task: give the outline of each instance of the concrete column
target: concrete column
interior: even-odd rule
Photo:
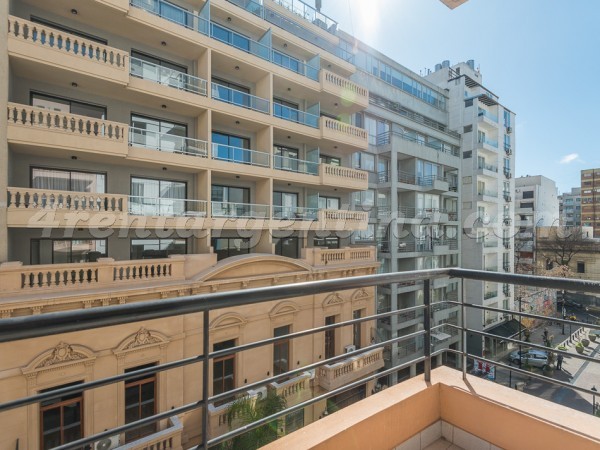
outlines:
[[[416,376],[417,372],[416,371],[416,364],[414,364],[410,366],[410,376],[411,378]]]
[[[265,76],[258,80],[256,84],[255,95],[264,99],[268,99],[271,104],[271,109],[270,111],[272,115],[272,108],[273,86],[273,77],[272,73],[265,74]]]
[[[210,95],[210,90],[211,70],[212,72],[211,63],[211,51],[212,50],[208,49],[200,55],[196,61],[196,76],[205,80],[207,80],[208,95]]]
[[[7,205],[8,167],[7,121],[4,119],[0,121],[0,263],[8,261]],[[7,47],[8,23],[9,1],[0,2],[0,37],[0,111],[6,111],[8,99],[9,85],[9,65]]]

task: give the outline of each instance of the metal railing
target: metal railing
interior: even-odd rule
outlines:
[[[209,144],[205,141],[175,135],[167,133],[163,133],[135,127],[129,127],[129,145],[171,153],[177,153],[206,158],[208,155],[207,149]]]
[[[234,89],[228,87],[212,81],[211,86],[211,98],[245,108],[260,112],[266,114],[270,114],[270,101],[266,99],[241,91]]]
[[[483,163],[479,163],[478,165],[478,169],[483,170],[488,170],[494,172],[498,172],[498,166],[490,164]]]
[[[381,133],[376,136],[376,145],[379,146],[387,145],[391,143],[392,136],[396,136],[402,139],[422,145],[443,153],[447,153],[456,156],[460,155],[457,147],[451,145],[432,138],[421,135],[418,136],[397,131],[389,131]]]
[[[479,189],[478,191],[478,195],[483,196],[496,197],[498,196],[498,192],[487,189]]]
[[[139,78],[152,81],[159,84],[182,90],[204,96],[207,96],[207,81],[198,77],[179,71],[153,63],[134,57],[130,57],[130,75]]]
[[[270,155],[269,153],[233,146],[223,144],[213,143],[212,146],[212,159],[256,166],[266,167],[270,167]]]
[[[482,108],[479,108],[478,112],[478,116],[483,117],[485,117],[492,121],[496,123],[498,123],[498,116],[494,114],[493,114],[486,110]]]
[[[187,10],[167,1],[161,0],[130,0],[130,4],[135,7],[139,8],[184,27],[198,32],[207,35],[209,30],[209,23],[206,19],[188,11]]]
[[[286,157],[278,155],[273,155],[273,166],[275,169],[300,173],[312,175],[319,175],[319,163],[314,162],[295,158]]]
[[[492,147],[497,149],[498,147],[498,142],[497,140],[493,140],[486,138],[481,137],[478,141],[479,144],[483,144],[488,145]]]
[[[600,330],[600,326],[574,321],[522,312],[517,312],[465,302],[449,295],[444,303],[461,307],[460,322],[432,325],[432,311],[440,306],[432,301],[432,281],[443,276],[486,282],[516,284],[560,290],[579,291],[600,294],[600,282],[595,282],[561,278],[495,273],[462,269],[435,269],[334,279],[196,295],[104,307],[9,318],[0,320],[0,342],[5,343],[132,323],[197,313],[202,313],[202,347],[196,355],[181,359],[10,400],[0,404],[1,413],[44,402],[55,401],[65,396],[194,364],[201,364],[202,372],[201,398],[136,421],[81,438],[55,448],[55,450],[70,450],[93,444],[99,440],[132,430],[194,410],[202,409],[202,445],[197,448],[206,449],[281,418],[289,414],[410,366],[423,362],[424,381],[431,381],[432,358],[443,353],[459,355],[458,367],[462,370],[463,379],[467,379],[468,359],[473,358],[522,375],[591,395],[595,394],[594,390],[584,388],[468,352],[466,335],[471,334],[483,337],[499,338],[491,333],[467,327],[467,310],[487,313],[486,318],[491,318],[491,314],[510,314],[525,318],[539,319]],[[247,306],[259,303],[330,292],[399,283],[423,282],[423,305],[397,310],[300,331],[217,351],[210,352],[210,317],[212,312],[227,308]],[[406,317],[412,317],[420,317],[422,311],[423,329],[406,335],[375,342],[368,346],[301,367],[215,395],[209,396],[209,367],[211,360],[276,343],[402,314]],[[218,436],[208,438],[209,416],[206,412],[209,404],[246,394],[250,390],[381,348],[388,352],[396,346],[397,356],[409,360],[321,394],[251,423]],[[500,338],[514,345],[549,351],[547,347],[511,337]],[[552,353],[591,362],[599,362],[591,355],[575,354],[553,347]],[[435,348],[448,337],[461,336],[460,349]]]
[[[210,36],[214,39],[238,49],[269,61],[271,60],[271,50],[269,46],[254,40],[246,36],[212,22],[210,24]]]
[[[244,218],[256,218],[260,219],[265,218],[269,218],[269,205],[261,204],[238,203],[232,202],[227,202],[211,201],[211,213],[212,217]]]
[[[287,9],[291,12],[299,16],[305,20],[335,35],[337,27],[337,22],[301,0],[274,0],[274,2]]]
[[[299,123],[305,125],[315,128],[319,128],[319,116],[280,104],[274,103],[274,108],[273,115],[276,117],[293,122]]]
[[[294,207],[288,206],[279,206],[275,205],[272,207],[273,213],[273,218],[283,220],[308,220],[312,221],[317,220],[319,208]]]
[[[284,68],[304,76],[315,81],[319,81],[319,73],[320,69],[311,66],[291,56],[276,50],[272,50],[271,57],[271,62]]]

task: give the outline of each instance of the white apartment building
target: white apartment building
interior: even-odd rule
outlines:
[[[502,270],[512,272],[512,262],[514,258],[514,240],[511,226],[514,213],[513,198],[514,189],[515,113],[500,103],[499,98],[483,85],[482,75],[472,59],[452,66],[448,60],[436,65],[435,71],[426,75],[427,79],[448,91],[449,128],[461,133],[461,203],[463,234],[461,242],[462,266],[466,268],[494,271]],[[466,282],[466,302],[513,310],[514,298],[513,288],[508,285],[500,286],[496,283]],[[494,329],[505,330],[509,315],[487,311],[481,313],[481,318],[474,314],[470,316],[468,326],[494,333]],[[477,336],[469,336],[469,351],[473,353],[494,351],[492,343]]]
[[[558,196],[559,206],[559,220],[561,226],[572,227],[577,227],[581,226],[581,187],[573,187],[570,192],[566,192]]]

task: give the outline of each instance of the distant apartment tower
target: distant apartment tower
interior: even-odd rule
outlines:
[[[581,225],[586,226],[593,227],[594,237],[596,238],[600,237],[600,168],[595,169],[587,169],[581,171]]]
[[[539,175],[519,177],[515,181],[515,228],[517,232],[515,239],[515,271],[521,273],[533,273],[535,266],[535,236],[537,227],[557,226],[559,222],[559,206],[556,183],[547,177]]]
[[[514,182],[515,114],[499,102],[499,97],[483,85],[482,76],[472,60],[451,66],[448,60],[436,65],[435,71],[425,77],[449,92],[449,128],[462,134],[461,151],[461,201],[463,233],[461,244],[462,264],[464,268],[512,272],[513,250],[513,234],[512,230]],[[470,281],[466,283],[466,302],[513,310],[513,286]],[[476,314],[470,316],[468,326],[473,328],[492,332],[507,328],[501,326],[510,316],[486,310],[479,318]],[[491,341],[474,337],[469,342],[470,351],[489,354],[493,345]]]
[[[369,90],[369,107],[355,115],[356,125],[364,128],[368,135],[369,149],[354,154],[353,169],[369,171],[369,190],[354,193],[354,210],[371,212],[368,230],[354,233],[354,245],[372,244],[376,239],[382,273],[458,266],[460,262],[460,211],[459,204],[460,134],[448,127],[448,99],[445,91],[365,44],[356,42],[354,62],[358,70],[349,79]],[[411,282],[378,288],[377,312],[382,313],[423,304],[424,295],[423,282]],[[452,326],[458,324],[458,307],[440,304],[434,306],[433,324],[439,325],[432,338],[436,348],[449,347],[456,348],[460,336]],[[424,313],[415,310],[382,320],[378,324],[377,339],[386,340],[420,331]],[[393,367],[409,361],[422,351],[424,343],[420,336],[393,345],[384,354],[386,367]],[[432,301],[436,303],[448,299],[458,300],[459,283],[447,277],[435,280],[432,286]],[[388,383],[417,373],[417,366],[413,365],[392,376]],[[341,38],[353,39],[342,34]]]
[[[581,226],[581,188],[575,187],[571,188],[571,192],[566,192],[558,196],[559,204],[559,217],[560,225],[568,227],[577,227]]]

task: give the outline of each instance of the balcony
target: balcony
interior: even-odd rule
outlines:
[[[323,186],[332,186],[360,191],[368,189],[368,172],[351,168],[327,164],[320,164],[319,169],[320,181]]]
[[[337,30],[337,22],[301,0],[273,0],[274,3],[285,8],[298,17],[326,31],[335,35]]]
[[[131,216],[169,217],[206,217],[207,213],[207,202],[202,200],[195,200],[171,198],[159,198],[138,196],[130,195],[128,202],[128,211]]]
[[[220,161],[224,161],[238,164],[242,164],[261,167],[270,167],[270,155],[269,153],[243,148],[221,144],[213,143],[212,146],[212,159]]]
[[[354,126],[328,117],[323,116],[321,119],[321,126],[322,138],[334,142],[364,149],[368,149],[368,136],[366,130]]]
[[[484,294],[484,298],[485,300],[489,300],[498,296],[498,291],[486,291]]]
[[[295,158],[286,157],[278,155],[273,155],[273,167],[278,170],[280,170],[316,176],[319,175],[320,165],[319,163],[311,161],[302,160]]]
[[[281,397],[285,399],[288,406],[292,406],[312,398],[311,380],[314,375],[310,372],[303,372],[303,373],[288,380],[277,382],[273,382],[268,386],[272,389]]]
[[[376,261],[376,251],[375,247],[348,247],[340,249],[330,249],[315,247],[313,248],[306,248],[302,250],[302,258],[312,265],[317,266],[325,266],[343,264],[357,264],[363,262],[369,262]]]
[[[320,78],[321,88],[323,92],[329,93],[340,99],[344,103],[349,102],[360,106],[365,109],[369,106],[369,93],[367,89],[353,82],[346,78],[329,71],[322,68]]]
[[[225,86],[214,82],[211,82],[211,98],[223,102],[262,113],[265,114],[270,114],[270,101],[266,99],[256,96],[234,89]]]
[[[318,216],[319,208],[292,207],[283,206],[272,206],[273,215],[273,219],[279,220],[306,221],[316,221]]]
[[[512,178],[512,171],[509,169],[505,168],[503,172],[504,172],[504,174],[505,178],[509,179]]]
[[[498,197],[498,192],[487,189],[478,189],[477,193],[478,195],[478,199],[479,201],[490,202],[496,202]]]
[[[65,445],[69,450],[94,444],[101,439],[171,418],[168,428],[175,428],[178,421],[172,419],[193,412],[202,412],[207,419],[214,415],[214,405],[223,405],[228,398],[255,393],[263,386],[281,386],[284,381],[308,375],[313,369],[319,374],[319,383],[328,381],[324,392],[303,402],[301,407],[313,407],[322,411],[324,401],[356,387],[364,386],[369,397],[310,425],[300,433],[293,433],[264,448],[391,448],[434,443],[443,436],[463,448],[564,448],[597,448],[600,444],[600,431],[595,417],[526,394],[468,374],[466,364],[458,370],[443,366],[432,371],[434,358],[444,354],[459,355],[458,364],[465,358],[472,358],[518,375],[560,386],[587,406],[595,391],[513,366],[462,350],[435,348],[448,336],[459,338],[463,332],[494,338],[490,333],[469,328],[464,315],[459,324],[447,323],[442,327],[430,324],[431,310],[439,304],[424,296],[425,304],[414,308],[423,311],[424,328],[406,335],[382,340],[364,348],[295,368],[285,373],[264,379],[257,376],[222,394],[211,395],[207,377],[200,390],[186,392],[190,400],[178,400],[155,414],[140,421],[106,427],[102,424],[94,427],[84,437]],[[210,324],[209,315],[231,305],[250,307],[277,299],[289,299],[316,293],[323,294],[361,288],[422,280],[424,291],[430,290],[433,279],[447,277],[501,283],[519,281],[529,286],[600,294],[600,283],[570,279],[532,276],[527,277],[460,269],[438,269],[323,280],[255,289],[245,289],[188,295],[161,301],[147,300],[124,305],[4,318],[0,330],[0,342],[10,344],[12,351],[32,352],[30,340],[67,333],[97,331],[109,326],[144,323],[155,319],[167,320],[179,313],[202,315],[204,324]],[[20,418],[29,416],[28,406],[106,385],[137,379],[141,376],[175,370],[201,362],[204,375],[209,372],[209,361],[222,355],[214,351],[199,355],[191,352],[183,359],[175,359],[128,372],[96,373],[81,383],[66,386],[59,391],[30,394],[23,387],[8,391],[0,407],[3,420],[11,420],[15,427],[6,428],[5,439],[15,443],[24,428]],[[397,310],[387,313],[318,327],[283,336],[256,341],[227,350],[231,354],[262,347],[268,352],[273,344],[358,323],[366,322],[406,311]],[[204,449],[219,444],[262,425],[264,421],[251,423],[222,435],[211,434],[208,419],[199,438]],[[423,362],[423,374],[378,393],[375,383],[383,377]],[[365,368],[379,366],[383,349],[396,343],[405,360],[398,365],[382,370]],[[64,358],[64,351],[50,354],[58,359],[61,369],[69,365],[86,365],[94,357],[76,353],[74,358]],[[593,325],[522,312],[525,317],[599,329],[600,325]],[[553,352],[587,363],[598,363],[594,357],[555,348]],[[502,313],[511,312],[495,308],[458,302],[467,311]],[[544,345],[503,337],[503,341],[544,351]],[[213,327],[203,326],[198,337],[207,348]],[[349,383],[334,387],[341,377],[357,374],[362,366],[364,374]],[[293,410],[287,408],[270,416],[269,420],[281,419]],[[198,423],[182,420],[184,432],[199,427]],[[528,433],[506,433],[507,424],[512,428],[523,427]],[[98,401],[93,404],[95,413],[106,407],[105,402]],[[7,285],[2,278],[1,289]],[[412,418],[398,421],[398,417]]]
[[[238,203],[232,202],[227,202],[211,201],[211,215],[215,218],[241,218],[264,219],[269,219],[269,205],[263,204]]]
[[[319,128],[319,116],[309,113],[293,108],[288,107],[274,102],[273,116],[291,122],[297,123],[303,125],[314,128]]]
[[[480,138],[478,141],[479,146],[483,148],[484,149],[496,152],[498,148],[498,142],[499,141],[486,138]]]
[[[490,164],[484,163],[479,163],[478,165],[478,169],[481,175],[484,175],[491,176],[495,177],[495,173],[496,175],[498,171],[498,167],[499,166]],[[487,172],[492,172],[490,173],[485,173]]]
[[[26,71],[40,70],[39,66],[35,69],[31,62],[44,65],[43,70],[46,74],[64,78],[67,73],[75,73],[81,76],[93,78],[90,82],[95,84],[95,90],[105,90],[110,89],[110,85],[118,84],[124,86],[128,83],[129,73],[129,56],[127,52],[36,23],[13,16],[8,17],[8,49],[9,55],[19,60],[19,70]]]
[[[333,364],[326,364],[319,369],[318,375],[319,385],[324,389],[329,390],[333,390],[352,382],[378,370],[384,366],[383,351],[382,347],[349,358]]]
[[[164,133],[133,127],[129,127],[129,145],[132,147],[138,147],[173,154],[192,156],[202,158],[207,158],[208,154],[208,143],[205,141],[179,136],[168,133]]]
[[[11,103],[7,105],[7,117],[8,125],[7,134],[8,142],[12,144],[43,148],[50,148],[98,154],[102,156],[113,156],[126,157],[128,152],[128,125],[111,121],[49,110],[42,108]]]
[[[507,144],[504,144],[504,149],[507,156],[512,155],[512,149],[511,145]]]
[[[166,428],[150,435],[117,447],[116,450],[153,450],[172,449],[174,450],[182,448],[182,436],[183,426],[177,416],[168,418]]]
[[[498,125],[498,116],[482,108],[478,108],[478,123],[484,125],[485,125],[496,128]]]

